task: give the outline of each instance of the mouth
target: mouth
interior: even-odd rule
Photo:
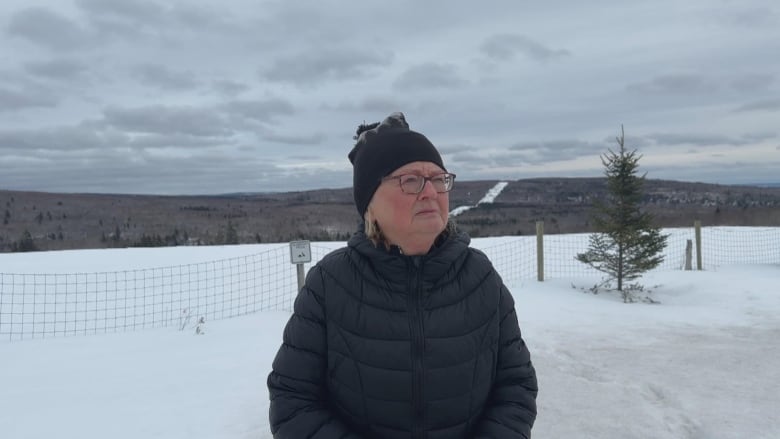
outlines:
[[[438,214],[438,210],[434,209],[423,209],[419,211],[414,215],[427,215]]]

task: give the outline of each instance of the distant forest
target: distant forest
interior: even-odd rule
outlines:
[[[316,241],[345,240],[358,228],[359,218],[353,204],[351,188],[277,193],[233,194],[218,196],[173,196],[51,193],[0,190],[0,214],[3,218],[0,230],[0,252],[144,246],[214,245],[279,242],[303,239]],[[601,178],[547,178],[510,181],[493,203],[479,205],[454,218],[459,227],[474,237],[534,234],[536,221],[544,221],[546,234],[591,232],[590,215],[593,203],[606,195],[605,179]],[[704,225],[757,226],[780,226],[780,187],[734,186],[659,180],[646,180],[643,207],[655,214],[661,227],[690,227],[696,219]],[[463,206],[475,206],[497,181],[458,181],[450,196],[450,210]]]

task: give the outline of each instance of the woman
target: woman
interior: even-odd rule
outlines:
[[[435,146],[423,135],[410,130],[402,113],[394,113],[380,124],[359,127],[356,145],[348,156],[353,165],[353,188],[355,204],[366,226],[349,240],[347,247],[331,252],[310,270],[295,303],[294,312],[284,332],[284,339],[268,379],[271,429],[275,438],[431,438],[528,438],[536,415],[537,380],[529,352],[520,334],[512,297],[484,253],[468,247],[469,239],[448,221],[449,197],[456,175],[448,173]]]

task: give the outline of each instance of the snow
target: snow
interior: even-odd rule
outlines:
[[[772,264],[724,265],[697,273],[670,268],[649,273],[643,280],[660,304],[624,304],[617,295],[582,292],[599,278],[585,274],[542,281],[514,279],[507,282],[515,298],[520,325],[537,369],[540,387],[538,419],[533,431],[535,438],[571,438],[630,439],[635,438],[780,439],[780,317],[780,259]],[[268,396],[265,382],[289,312],[266,311],[235,318],[205,322],[205,335],[196,335],[191,324],[183,332],[174,327],[131,332],[12,341],[0,338],[0,437],[5,439],[98,438],[129,439],[268,438]],[[88,250],[0,255],[0,272],[52,273],[94,271],[166,266],[242,256],[287,244],[260,244],[218,247]],[[474,239],[472,245],[479,248],[515,242],[517,237]],[[556,239],[582,241],[581,235],[561,235]],[[343,243],[317,243],[333,248]]]
[[[499,195],[508,184],[508,182],[498,182],[494,187],[489,190],[486,194],[477,204],[477,205],[485,203],[490,203],[494,202],[495,198]]]
[[[508,184],[508,182],[502,182],[504,181],[498,183],[486,193],[486,194],[476,205],[472,206],[460,206],[454,209],[450,212],[450,216],[456,216],[461,214],[469,210],[482,204],[489,203],[493,203],[495,199],[504,189]]]

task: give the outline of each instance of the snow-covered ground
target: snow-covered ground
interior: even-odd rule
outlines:
[[[654,287],[653,297],[661,304],[625,304],[615,295],[594,295],[581,291],[599,279],[585,276],[553,279],[545,282],[515,280],[509,286],[515,296],[520,323],[537,369],[540,387],[539,414],[533,438],[591,438],[780,439],[780,264],[724,265],[712,271],[692,272],[669,270],[648,274],[642,283]],[[0,340],[0,438],[9,439],[119,439],[268,438],[268,396],[265,381],[289,313],[276,311],[205,323],[205,335],[195,335],[192,324],[183,331],[173,327],[133,332],[14,341]],[[33,272],[94,271],[162,266],[238,256],[257,251],[257,245],[203,248],[99,250],[0,255],[0,272]],[[474,246],[494,245],[510,238],[474,239]]]
[[[495,199],[504,189],[508,184],[508,182],[498,182],[494,187],[489,190],[483,198],[478,201],[476,205],[472,206],[461,206],[457,207],[450,212],[450,215],[454,217],[463,213],[481,204],[488,203],[493,203]]]

